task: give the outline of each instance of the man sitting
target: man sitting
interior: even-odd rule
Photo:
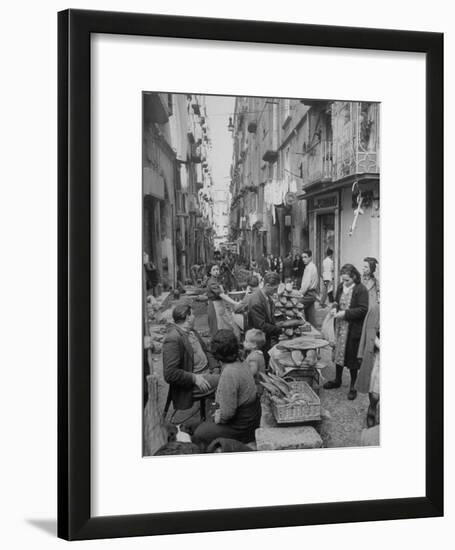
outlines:
[[[163,361],[164,379],[170,386],[170,395],[175,410],[184,410],[192,407],[194,395],[208,392],[215,389],[218,383],[219,375],[212,372],[218,367],[218,363],[207,349],[199,334],[193,328],[195,319],[190,305],[185,304],[175,306],[172,315],[174,323],[169,328],[163,344]]]

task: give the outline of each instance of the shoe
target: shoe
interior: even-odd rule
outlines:
[[[337,381],[332,380],[327,382],[323,385],[324,390],[325,389],[335,389],[340,387],[341,386],[341,382],[337,382]]]
[[[357,396],[357,391],[354,389],[350,389],[350,390],[347,397],[348,397],[349,400],[354,400]]]
[[[367,428],[371,428],[375,426],[376,422],[375,420],[375,416],[373,415],[368,414],[366,418],[366,420]]]
[[[374,427],[376,423],[376,412],[374,408],[371,404],[368,408],[367,413],[366,421],[368,429],[369,428]]]

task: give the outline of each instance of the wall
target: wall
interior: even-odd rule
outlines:
[[[0,324],[2,337],[1,356],[3,393],[0,402],[2,423],[1,513],[3,546],[11,550],[26,548],[49,550],[73,547],[55,538],[56,494],[56,237],[56,11],[69,7],[124,11],[168,13],[183,15],[277,20],[317,24],[389,27],[428,31],[446,31],[446,98],[455,98],[455,27],[451,3],[440,0],[418,4],[409,0],[384,0],[378,5],[351,0],[301,4],[288,0],[266,4],[261,0],[220,2],[175,0],[138,1],[96,0],[92,2],[52,0],[46,4],[27,1],[3,6],[2,53],[2,74],[5,84],[0,90],[2,110],[2,182],[8,182],[2,189],[0,225],[2,240],[2,313]],[[451,423],[446,422],[446,518],[258,530],[145,538],[106,540],[77,543],[77,548],[118,550],[144,548],[201,550],[257,547],[264,549],[312,547],[316,549],[358,550],[362,549],[381,550],[404,543],[414,549],[449,548],[454,537],[455,515],[454,481],[455,441]],[[449,209],[455,202],[455,185],[446,185],[446,220],[448,235],[446,239],[446,277],[455,271],[455,259],[451,248],[455,235],[454,217]],[[27,165],[33,167],[33,177],[23,168],[23,127],[30,127],[30,98],[36,107],[32,115],[35,138],[27,153]],[[447,291],[447,356],[453,364],[449,337],[455,330],[452,312],[455,307],[454,293]],[[446,101],[447,127],[455,125],[454,102]],[[447,398],[455,383],[455,369],[448,368],[446,374]],[[448,183],[455,179],[455,168],[447,154],[446,173]],[[333,475],[344,475],[335,468],[333,472],[316,472],[322,484]],[[455,416],[455,400],[446,399],[448,420]],[[455,133],[446,131],[448,151],[455,150]],[[301,67],[296,67],[302,74],[302,84],[309,77]],[[365,483],[369,480],[353,480],[353,483]],[[278,490],[272,482],[271,491]]]
[[[352,236],[349,236],[349,231],[354,218],[354,211],[352,207],[351,189],[343,189],[341,203],[342,208],[340,218],[340,263],[353,263],[361,272],[362,263],[364,257],[371,256],[377,258],[380,262],[380,256],[379,229],[380,219],[377,212],[372,208],[364,208],[364,214],[359,216],[357,222],[355,230]],[[401,246],[404,246],[404,242],[400,238]]]

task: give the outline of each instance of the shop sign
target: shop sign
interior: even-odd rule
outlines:
[[[285,204],[288,206],[292,206],[297,201],[297,197],[296,193],[291,192],[287,192],[285,196]]]
[[[312,209],[315,210],[330,208],[336,208],[338,205],[338,198],[336,194],[332,195],[322,197],[318,197],[314,198],[312,202],[313,202]]]

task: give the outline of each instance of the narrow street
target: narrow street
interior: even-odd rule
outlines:
[[[143,261],[145,340],[150,339],[151,362],[144,361],[144,403],[151,393],[154,410],[147,411],[157,426],[170,392],[163,376],[162,344],[168,321],[172,323],[171,308],[180,300],[191,301],[195,315],[195,329],[208,342],[209,332],[207,299],[210,303],[211,329],[230,327],[240,346],[245,346],[246,331],[230,321],[231,311],[247,289],[251,294],[242,307],[248,311],[249,325],[261,333],[250,333],[251,339],[277,341],[275,373],[282,377],[296,368],[310,369],[309,384],[317,367],[320,377],[316,390],[319,400],[302,381],[306,371],[297,372],[291,384],[255,373],[256,392],[240,403],[238,386],[231,386],[229,396],[236,395],[236,414],[256,402],[264,387],[269,400],[263,398],[261,428],[256,428],[260,411],[250,412],[255,431],[243,434],[238,441],[254,436],[256,449],[329,448],[378,444],[378,429],[370,431],[371,441],[362,440],[368,408],[371,427],[378,421],[373,408],[369,408],[369,395],[350,388],[351,372],[354,380],[360,368],[364,375],[359,389],[370,392],[373,403],[379,403],[380,193],[380,110],[378,102],[169,93],[148,91],[143,93]],[[174,331],[167,371],[175,387],[173,394],[177,408],[192,401],[179,399],[179,393],[191,392],[190,380],[199,388],[206,388],[209,381],[181,376],[180,369],[189,370],[201,353],[199,344],[193,340],[192,348],[184,332]],[[169,405],[166,430],[199,419],[197,403],[192,410],[176,411]],[[329,308],[321,308],[320,303],[337,302],[323,336],[319,331]],[[264,342],[247,342],[247,349],[259,352],[264,348]],[[334,389],[322,387],[337,377],[332,353],[340,366]],[[209,426],[209,430],[237,435],[224,426]],[[238,421],[227,406],[226,424]],[[320,417],[320,421],[299,431],[299,425]],[[146,382],[148,367],[154,376],[153,387]],[[253,393],[251,384],[244,382],[241,391]],[[206,403],[210,417],[214,404]],[[166,318],[155,319],[157,311]],[[177,324],[188,322],[178,316]],[[363,361],[359,363],[361,344]]]

